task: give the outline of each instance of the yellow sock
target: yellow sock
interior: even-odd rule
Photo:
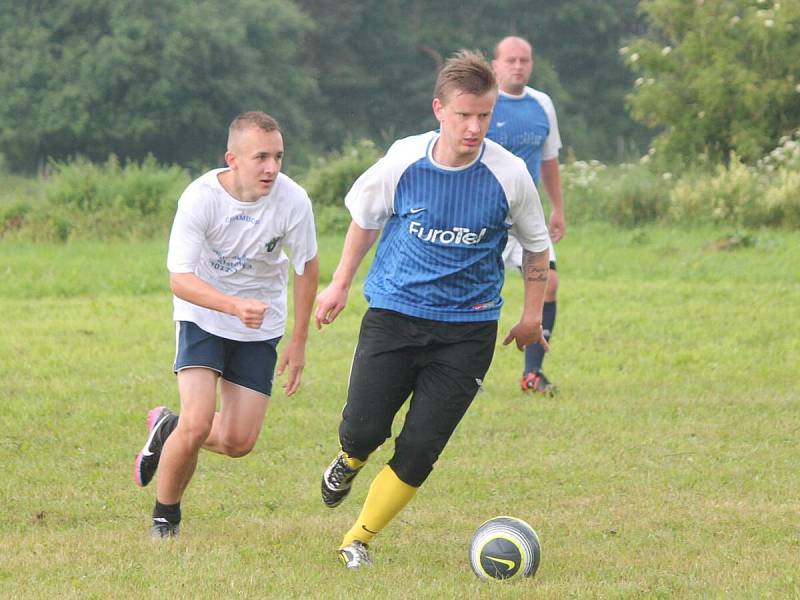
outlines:
[[[345,461],[351,469],[357,469],[363,466],[367,461],[362,461],[354,457],[353,457],[346,453],[344,453],[344,457]]]
[[[377,475],[370,486],[369,492],[357,521],[344,537],[341,547],[347,546],[356,539],[369,544],[377,533],[381,531],[406,505],[413,497],[418,488],[409,485],[401,481],[387,464]]]

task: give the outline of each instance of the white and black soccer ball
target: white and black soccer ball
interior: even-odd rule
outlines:
[[[472,539],[470,551],[470,561],[472,569],[480,579],[507,579],[524,576],[533,576],[538,568],[541,556],[539,539],[533,528],[523,520],[508,516],[498,516],[483,523],[477,530]]]

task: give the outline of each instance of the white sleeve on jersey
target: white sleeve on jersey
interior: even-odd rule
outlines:
[[[514,194],[509,199],[509,216],[511,223],[510,233],[518,240],[524,249],[533,252],[541,252],[549,248],[549,235],[545,222],[544,215],[539,194],[527,169],[523,167],[523,172],[515,180]]]
[[[552,100],[546,93],[527,87],[527,91],[540,103],[548,117],[550,128],[549,133],[541,149],[541,160],[550,160],[558,157],[559,151],[562,146],[556,113]]]
[[[303,191],[303,198],[304,202],[300,203],[291,216],[283,243],[289,253],[292,265],[297,275],[303,275],[305,264],[316,256],[317,252],[316,234],[312,206],[307,194]]]
[[[395,141],[385,155],[363,173],[356,181],[346,196],[345,203],[355,223],[365,229],[381,229],[394,213],[394,201],[395,191],[400,178],[409,165],[425,156],[429,142],[438,134],[432,131],[424,134],[412,136]]]
[[[364,229],[382,229],[385,224],[393,213],[393,202],[395,186],[391,176],[390,161],[388,156],[384,156],[364,172],[355,182],[346,196],[345,204],[349,211],[354,222]]]
[[[532,178],[523,160],[510,152],[492,140],[487,139],[483,160],[496,176],[505,193],[509,209],[508,218],[510,225],[509,233],[518,239],[524,249],[534,252],[545,251],[549,245],[549,236],[539,195]]]
[[[195,184],[186,189],[179,200],[169,240],[167,263],[168,270],[173,273],[194,273],[200,257],[205,238],[207,223],[203,218],[207,216],[207,212],[199,207],[203,204],[203,186]]]

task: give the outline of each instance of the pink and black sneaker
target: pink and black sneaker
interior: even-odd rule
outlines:
[[[147,417],[148,437],[143,447],[136,457],[134,477],[137,485],[141,487],[147,486],[154,476],[158,466],[162,449],[165,442],[177,425],[178,416],[166,407],[160,406],[150,410]]]

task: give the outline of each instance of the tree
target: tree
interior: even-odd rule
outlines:
[[[624,96],[634,80],[616,52],[622,38],[640,33],[641,20],[636,13],[636,0],[572,0],[566,3],[537,0],[337,0],[232,0],[222,3],[211,0],[32,0],[28,3],[0,0],[0,149],[11,169],[34,169],[48,158],[79,154],[102,161],[111,153],[138,160],[153,152],[160,161],[200,166],[219,161],[227,122],[242,109],[263,108],[278,118],[286,132],[288,165],[308,162],[308,156],[338,149],[348,140],[367,137],[382,147],[395,138],[437,126],[429,108],[433,84],[442,60],[460,48],[480,49],[489,55],[498,39],[512,33],[530,38],[537,50],[533,84],[554,97],[564,142],[582,157],[620,158],[619,140],[649,143],[649,135],[625,113]]]
[[[490,57],[494,44],[508,33],[529,37],[537,50],[533,84],[554,97],[565,145],[573,147],[579,155],[612,159],[619,158],[618,140],[622,139],[638,145],[646,145],[651,137],[644,128],[631,120],[624,107],[624,96],[634,81],[617,54],[621,38],[643,31],[642,23],[636,12],[637,0],[609,0],[601,4],[593,0],[575,0],[565,3],[536,0],[442,0],[435,3],[418,0],[342,0],[334,14],[326,0],[300,0],[301,5],[317,24],[304,58],[317,67],[324,106],[314,117],[325,116],[314,128],[327,148],[341,144],[341,126],[351,135],[366,136],[385,144],[391,139],[436,126],[429,109],[433,84],[442,60],[460,48],[481,49]]]
[[[797,78],[797,66],[800,62],[800,3],[768,0],[719,0],[715,1],[647,0],[641,3],[649,23],[649,36],[638,39],[622,50],[631,69],[640,75],[629,101],[633,115],[645,124],[662,129],[654,145],[666,165],[679,166],[700,160],[712,163],[728,160],[731,151],[748,161],[755,161],[778,143],[779,138],[792,132],[800,123],[800,82]]]
[[[289,0],[233,0],[223,4],[207,0],[189,3],[178,0],[41,0],[30,3],[10,2],[0,13],[0,121],[0,149],[12,169],[33,169],[48,157],[61,158],[76,154],[103,161],[110,153],[139,160],[151,152],[161,161],[198,165],[218,161],[223,152],[227,123],[243,109],[264,109],[277,115],[292,142],[307,143],[311,134],[299,100],[317,92],[311,72],[297,65],[296,54],[311,25]]]

